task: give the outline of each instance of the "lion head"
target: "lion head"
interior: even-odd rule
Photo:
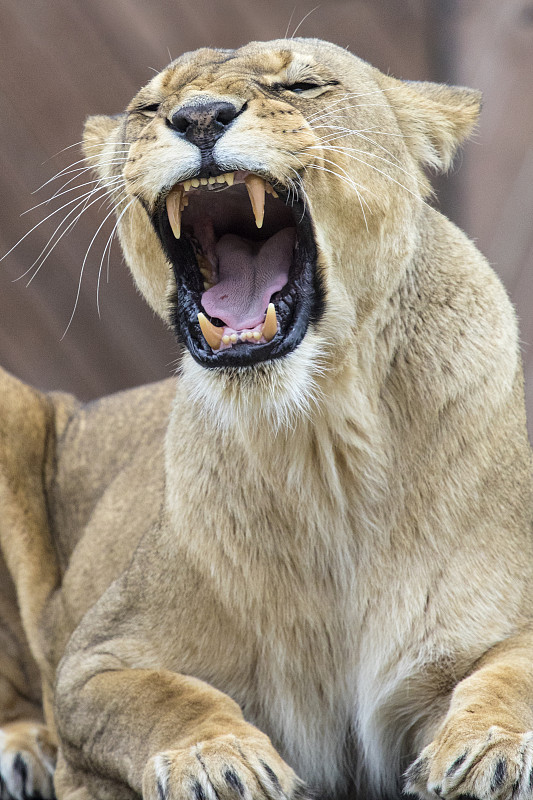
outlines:
[[[182,373],[193,393],[216,407],[256,407],[259,388],[263,412],[269,405],[289,412],[304,408],[319,391],[320,376],[351,360],[357,338],[391,295],[411,265],[419,244],[429,187],[424,168],[447,169],[456,148],[473,127],[479,110],[479,94],[467,89],[395,80],[335,45],[310,38],[251,43],[236,50],[203,49],[180,56],[139,91],[123,114],[113,118],[92,116],[85,125],[85,154],[114,199],[121,245],[137,285],[153,309],[173,328],[183,348]]]

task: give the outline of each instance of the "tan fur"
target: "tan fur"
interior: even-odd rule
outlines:
[[[4,557],[15,582],[24,630],[42,676],[46,722],[60,745],[55,783],[59,800],[143,797],[152,800],[297,797],[301,780],[324,797],[398,798],[407,767],[407,788],[419,797],[530,798],[533,761],[532,486],[515,315],[497,277],[471,242],[423,199],[429,191],[424,165],[445,169],[476,120],[480,97],[470,90],[395,81],[332,44],[298,39],[248,45],[232,54],[206,49],[184,55],[144,87],[131,105],[163,103],[153,117],[91,118],[84,134],[87,157],[103,181],[119,177],[113,189],[121,242],[135,281],[154,310],[167,322],[175,282],[146,213],[159,193],[199,168],[195,145],[173,136],[164,122],[180,105],[199,97],[249,105],[217,143],[218,160],[228,169],[265,170],[283,183],[300,180],[314,224],[326,294],[324,313],[289,357],[232,372],[204,369],[184,351],[178,378],[82,406],[66,396],[40,396],[3,372],[0,377],[0,534]],[[315,97],[271,98],[258,85],[312,80],[341,81]],[[17,677],[28,658],[20,648],[0,673],[18,697],[26,691]],[[33,752],[30,711],[21,705],[16,720],[29,719],[26,751]],[[129,142],[123,165],[108,162]]]

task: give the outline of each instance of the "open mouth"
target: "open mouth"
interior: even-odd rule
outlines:
[[[317,319],[321,311],[323,292],[316,265],[316,248],[310,216],[304,202],[294,193],[260,175],[241,170],[216,176],[194,178],[177,184],[159,200],[152,220],[174,272],[177,290],[173,314],[177,336],[188,348],[194,358],[205,367],[246,366],[284,356],[296,348],[303,338],[310,322]]]

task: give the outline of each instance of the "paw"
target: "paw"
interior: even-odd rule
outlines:
[[[36,722],[18,722],[7,724],[0,729],[0,800],[29,800],[29,798],[40,798],[47,800],[54,798],[53,775],[55,766],[56,748],[46,727]]]
[[[471,800],[533,800],[533,730],[525,733],[506,730],[494,725],[482,733],[454,735],[447,725],[433,743],[424,749],[419,757],[406,772],[404,791],[426,800],[441,798],[449,800],[467,797]]]
[[[296,800],[305,796],[302,784],[290,767],[283,762],[266,737],[240,738],[229,734],[200,742],[189,748],[166,751],[158,754],[149,761],[143,776],[143,800]]]

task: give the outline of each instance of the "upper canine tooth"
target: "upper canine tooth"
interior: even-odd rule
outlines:
[[[198,315],[198,320],[203,335],[210,347],[214,350],[218,350],[220,347],[224,329],[216,326],[211,323],[204,314],[200,312]]]
[[[167,195],[166,201],[166,205],[169,222],[171,226],[173,234],[176,239],[180,239],[181,227],[181,214],[182,210],[181,199],[182,194],[181,191],[181,187],[173,190]]]
[[[276,313],[275,308],[273,303],[269,303],[266,314],[265,321],[263,325],[262,332],[263,336],[267,342],[271,341],[277,332],[278,326]]]
[[[265,181],[257,175],[248,175],[245,179],[245,183],[248,191],[255,219],[256,225],[259,229],[262,227],[264,216],[265,194]]]

